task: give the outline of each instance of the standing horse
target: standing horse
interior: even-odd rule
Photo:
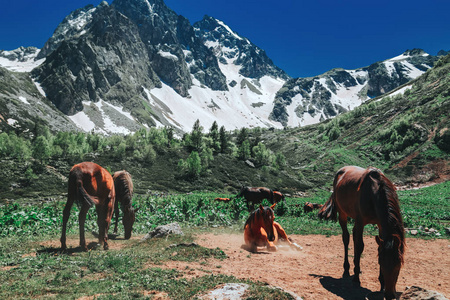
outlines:
[[[275,218],[273,210],[276,204],[274,204],[270,207],[263,207],[262,205],[257,209],[251,213],[244,226],[244,239],[246,244],[251,252],[257,252],[257,246],[262,247],[266,246],[269,251],[277,251],[275,244],[281,238],[287,241],[291,246],[291,243],[280,224],[274,221]]]
[[[86,219],[86,215],[89,208],[95,205],[97,213],[97,223],[99,227],[99,243],[102,244],[105,250],[109,249],[107,241],[108,237],[107,233],[109,228],[113,212],[115,199],[115,191],[113,179],[108,171],[96,164],[91,162],[83,162],[73,166],[69,174],[68,189],[68,198],[63,213],[63,220],[61,240],[61,250],[67,249],[66,240],[66,228],[72,206],[75,200],[80,207],[79,218],[80,245],[83,250],[87,251],[84,229],[84,224]]]
[[[264,198],[266,199],[272,204],[279,202],[282,198],[284,201],[284,195],[278,192],[275,192],[268,188],[264,187],[247,187],[243,186],[240,191],[236,198],[243,197],[246,199],[247,207],[249,210],[253,210],[255,204],[261,204]]]
[[[135,214],[136,210],[132,207],[131,203],[133,192],[133,185],[132,181],[131,176],[127,171],[123,170],[124,171],[118,171],[113,174],[113,177],[116,195],[116,199],[114,207],[115,216],[115,220],[114,233],[116,234],[118,229],[119,209],[119,203],[120,203],[123,214],[122,222],[124,226],[125,233],[124,235],[125,239],[129,239],[131,237],[133,225],[135,221]]]
[[[319,212],[319,218],[336,220],[339,212],[339,222],[343,232],[343,239],[345,255],[343,277],[350,276],[349,271],[348,253],[349,235],[347,228],[347,216],[352,218],[356,221],[353,230],[354,252],[354,283],[360,286],[360,259],[364,248],[363,237],[363,229],[366,224],[377,224],[380,235],[375,237],[378,245],[378,260],[380,267],[379,279],[381,287],[384,292],[386,299],[395,299],[396,284],[403,261],[405,246],[404,228],[397,195],[394,186],[380,170],[370,167],[366,169],[354,166],[347,166],[340,169],[335,176],[333,186],[333,193]]]

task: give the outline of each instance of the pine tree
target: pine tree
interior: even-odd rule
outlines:
[[[221,126],[219,132],[220,151],[222,153],[226,153],[229,148],[229,138],[224,126]]]

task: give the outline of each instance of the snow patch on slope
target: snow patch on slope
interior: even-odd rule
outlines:
[[[18,59],[12,60],[4,57],[0,57],[0,66],[14,72],[29,72],[40,65],[46,60],[44,59],[36,60],[35,62],[34,58],[36,57],[37,53],[35,55],[26,57],[26,60],[22,61],[16,60]],[[4,51],[3,54],[7,53],[7,51]]]
[[[127,127],[117,124],[116,118],[112,117],[108,110],[108,108],[113,110],[130,121],[130,123],[136,123],[130,113],[124,111],[122,107],[116,106],[102,100],[97,102],[83,101],[84,110],[77,113],[69,117],[76,125],[80,129],[87,132],[93,131],[98,133],[107,134],[130,134],[132,131]]]

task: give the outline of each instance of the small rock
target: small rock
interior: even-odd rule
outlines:
[[[249,166],[253,168],[255,168],[255,166],[250,160],[246,160],[245,163]]]
[[[418,231],[416,230],[412,230],[409,232],[413,235],[417,235],[418,233]]]
[[[417,300],[424,299],[443,300],[448,300],[445,296],[435,291],[429,290],[427,290],[423,288],[415,286],[411,286],[413,287],[406,288],[405,293],[404,291],[400,297],[400,300]]]
[[[154,230],[142,238],[142,240],[146,240],[151,238],[155,238],[165,237],[169,235],[170,234],[184,235],[184,234],[181,230],[181,229],[180,225],[176,222],[165,225],[158,226],[155,230]]]

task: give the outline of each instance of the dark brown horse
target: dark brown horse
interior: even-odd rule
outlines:
[[[339,170],[335,176],[333,186],[333,193],[318,214],[321,219],[336,219],[339,212],[339,222],[343,232],[343,239],[345,255],[343,277],[350,276],[349,271],[348,253],[349,235],[347,228],[347,216],[352,218],[356,221],[353,230],[354,252],[354,274],[353,281],[359,285],[360,259],[364,248],[363,237],[363,229],[366,224],[377,224],[380,233],[376,238],[378,245],[378,259],[380,267],[379,279],[381,287],[384,292],[386,299],[395,299],[396,284],[403,261],[405,246],[404,228],[397,195],[395,187],[380,170],[370,167],[366,169],[353,166],[347,166]]]
[[[264,187],[249,187],[243,186],[239,193],[236,197],[244,197],[246,201],[248,209],[251,211],[254,209],[254,205],[261,204],[264,199],[266,199],[272,204],[276,203],[283,199],[284,201],[284,196],[279,192],[275,192],[268,188]]]
[[[67,249],[66,240],[66,228],[70,213],[71,207],[75,201],[80,206],[79,219],[80,245],[83,250],[87,252],[87,247],[85,238],[84,227],[87,212],[89,208],[95,205],[97,213],[97,223],[99,227],[99,241],[103,246],[106,251],[109,247],[107,242],[108,236],[108,232],[113,212],[115,200],[115,191],[113,179],[108,171],[96,164],[91,162],[85,162],[74,165],[70,171],[68,185],[68,198],[63,213],[63,220],[61,240],[61,250]]]
[[[124,235],[125,239],[129,239],[131,237],[133,225],[135,221],[135,214],[136,212],[132,206],[133,185],[131,175],[127,171],[123,170],[124,171],[118,171],[114,173],[113,177],[116,195],[116,199],[114,208],[115,216],[115,220],[114,233],[117,233],[118,228],[119,210],[119,203],[123,213],[123,217],[122,222],[124,226],[125,233]]]

